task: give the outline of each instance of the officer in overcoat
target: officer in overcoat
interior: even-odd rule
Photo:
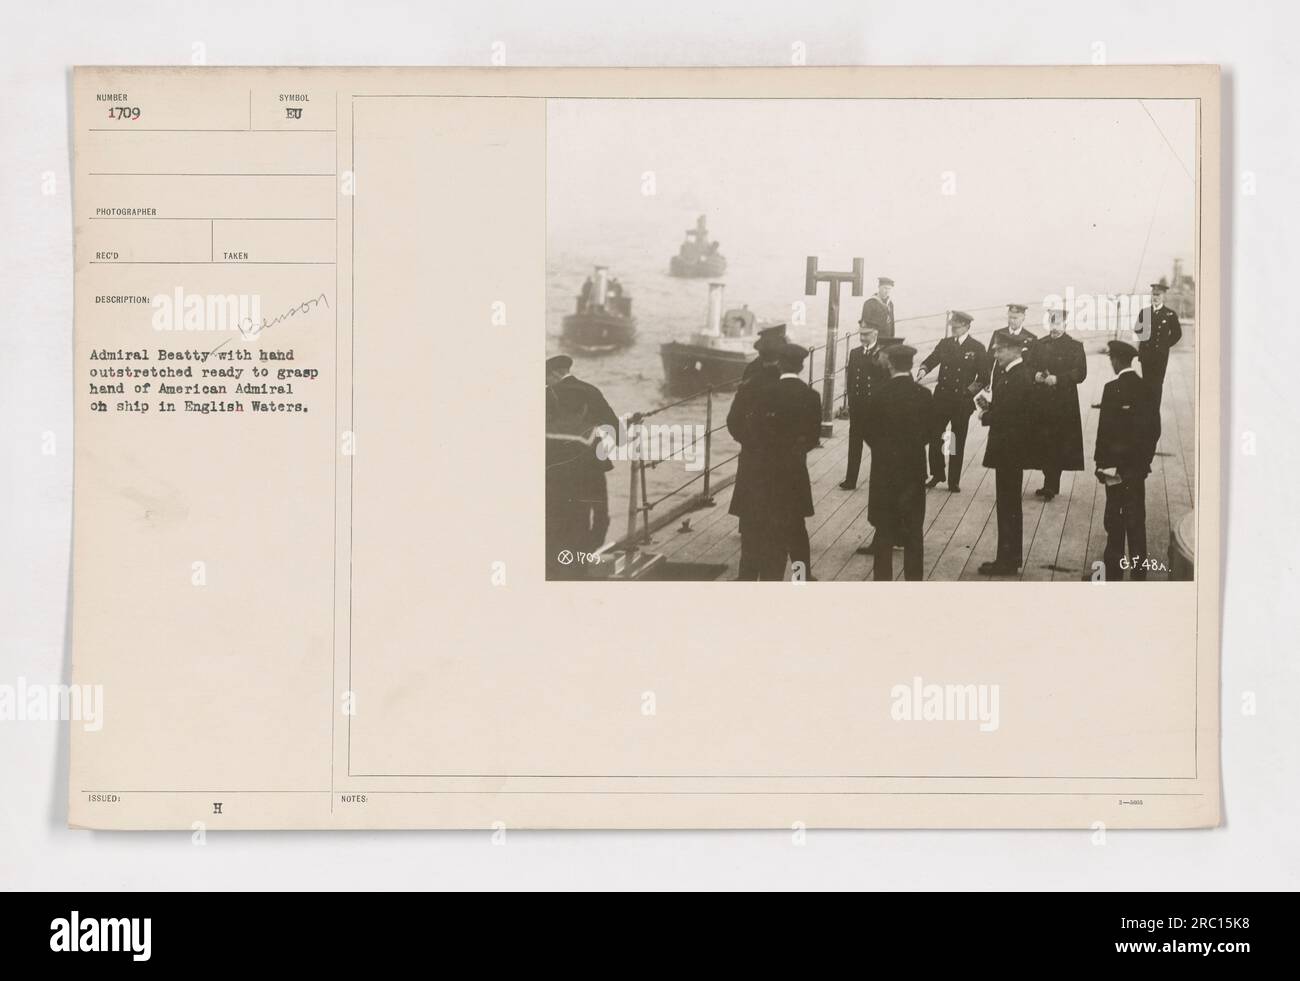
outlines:
[[[1066,311],[1054,310],[1049,313],[1049,334],[1035,341],[1027,350],[1026,360],[1034,380],[1034,413],[1038,459],[1037,464],[1044,474],[1043,486],[1034,492],[1049,501],[1059,494],[1061,472],[1067,470],[1076,471],[1084,469],[1082,428],[1078,389],[1087,376],[1086,354],[1082,344],[1066,332]]]
[[[821,402],[817,393],[802,380],[802,368],[809,351],[798,344],[787,344],[778,355],[780,375],[777,381],[758,390],[752,422],[768,511],[762,525],[769,539],[762,549],[762,580],[778,580],[783,577],[786,557],[792,562],[792,578],[812,581],[810,546],[805,519],[815,513],[806,456],[820,442]]]
[[[747,364],[742,376],[742,381],[749,380],[755,373],[776,367],[779,351],[788,343],[786,331],[788,326],[783,323],[775,323],[760,329],[753,346],[759,355]]]
[[[892,375],[873,397],[868,426],[868,439],[872,454],[868,515],[869,520],[876,529],[874,577],[877,581],[893,580],[892,552],[894,545],[901,545],[904,552],[904,575],[907,580],[923,579],[923,535],[925,508],[926,444],[932,436],[932,395],[913,379],[911,373],[916,351],[903,343],[887,348],[882,356],[887,362]]]
[[[897,337],[881,340],[878,345],[876,359],[885,376],[884,380],[877,383],[874,390],[879,392],[892,373],[887,360],[888,352],[894,348],[905,344],[905,338]],[[865,542],[856,549],[856,554],[875,555],[878,548],[884,541],[873,521],[874,532],[869,542]],[[868,491],[868,519],[874,506],[879,507],[881,488],[887,486],[887,482],[872,482],[869,478]],[[876,401],[873,394],[872,405],[865,414],[868,420],[868,432],[873,428],[870,422],[870,416]],[[922,421],[928,432],[933,426],[933,418],[928,418]],[[872,473],[877,468],[876,458],[873,451],[872,458]]]
[[[771,539],[762,526],[770,509],[759,460],[760,450],[755,437],[754,418],[760,392],[780,378],[777,356],[786,343],[786,324],[776,324],[762,330],[754,345],[759,355],[747,365],[726,419],[728,431],[741,447],[729,511],[739,519],[741,550],[737,580],[758,581],[763,569],[762,550]]]
[[[995,472],[996,505],[998,533],[996,559],[980,564],[979,573],[986,575],[1015,575],[1023,561],[1023,518],[1021,498],[1024,469],[1033,466],[1033,379],[1022,357],[1022,348],[1016,338],[1001,337],[994,353],[1000,368],[993,375],[991,404],[983,395],[978,397],[981,422],[990,428],[983,463]]]

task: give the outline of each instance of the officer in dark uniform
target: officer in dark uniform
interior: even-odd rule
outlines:
[[[1106,580],[1122,581],[1125,563],[1130,566],[1130,580],[1146,580],[1146,570],[1139,567],[1146,558],[1145,482],[1160,434],[1159,409],[1150,383],[1133,369],[1132,361],[1139,356],[1138,350],[1123,341],[1110,341],[1107,348],[1116,377],[1103,387],[1095,453],[1097,476],[1107,489],[1104,519],[1107,541],[1103,556]]]
[[[888,367],[880,360],[879,330],[860,321],[860,346],[849,353],[846,368],[846,398],[850,421],[847,471],[845,479],[839,486],[846,490],[855,490],[859,474],[867,422],[868,405],[873,394],[889,377]]]
[[[1014,341],[1021,349],[1023,353],[1038,337],[1023,326],[1027,309],[1026,305],[1014,303],[1008,305],[1007,326],[994,331],[989,343],[989,351],[991,355],[1003,340],[1008,339]],[[1002,367],[995,357],[991,372],[995,377]]]
[[[561,561],[562,552],[595,551],[603,545],[609,525],[606,474],[614,464],[597,450],[601,443],[617,445],[620,422],[599,389],[570,375],[573,359],[563,354],[546,361],[546,427],[547,439],[546,504],[547,578],[582,578],[582,564]]]
[[[894,305],[890,296],[895,283],[890,277],[879,277],[877,294],[864,301],[859,323],[860,327],[865,326],[876,330],[879,338],[885,340],[893,338],[895,333],[895,320]]]
[[[1152,305],[1141,312],[1135,331],[1139,340],[1137,349],[1142,371],[1142,377],[1146,380],[1154,398],[1157,412],[1161,404],[1163,383],[1167,369],[1170,348],[1179,342],[1182,336],[1181,324],[1176,313],[1163,303],[1168,287],[1161,283],[1155,283],[1150,286],[1152,294]]]
[[[995,470],[996,505],[998,534],[996,559],[979,565],[979,573],[986,575],[1015,575],[1023,561],[1023,519],[1021,498],[1024,469],[1033,465],[1032,416],[1033,378],[1022,357],[1023,352],[1017,337],[998,337],[994,353],[1000,368],[993,373],[991,403],[982,395],[976,399],[981,409],[980,421],[990,428],[983,465]]]
[[[776,367],[778,354],[787,343],[786,324],[776,323],[763,328],[759,332],[753,346],[759,356],[747,364],[742,376],[742,381],[748,380],[758,372]]]
[[[933,431],[929,446],[930,477],[926,487],[933,487],[945,479],[944,431],[950,424],[953,435],[953,451],[947,474],[950,493],[959,493],[969,418],[974,409],[973,397],[989,385],[989,360],[984,346],[970,335],[972,315],[955,309],[949,316],[950,336],[941,340],[921,364],[916,376],[918,382],[937,365],[940,369],[933,395]]]
[[[905,339],[900,337],[879,340],[875,357],[876,364],[882,378],[874,383],[873,392],[877,392],[888,382],[891,372],[886,356],[889,350],[905,343]],[[873,523],[874,532],[871,539],[855,549],[856,554],[875,555],[877,546],[889,548],[879,530]],[[868,518],[877,504],[881,489],[888,486],[888,481],[880,482],[872,482],[869,477],[868,500]],[[872,401],[864,414],[869,421],[875,398],[873,393]],[[876,466],[875,457],[873,452],[872,463],[872,473]],[[932,427],[932,421],[927,419],[924,424]]]
[[[1059,493],[1061,472],[1065,470],[1078,471],[1083,469],[1083,443],[1078,387],[1087,377],[1086,355],[1082,344],[1066,333],[1066,310],[1052,310],[1049,314],[1049,334],[1031,344],[1026,354],[1026,360],[1034,380],[1035,427],[1037,438],[1038,465],[1042,470],[1045,482],[1034,494],[1050,501]]]
[[[763,550],[771,538],[763,526],[770,509],[767,499],[768,489],[764,483],[753,421],[759,392],[779,379],[780,371],[776,357],[786,343],[786,324],[775,324],[761,330],[754,344],[758,354],[746,367],[726,419],[728,431],[740,446],[736,477],[728,512],[739,519],[741,546],[737,581],[758,581],[764,568]]]
[[[872,451],[868,517],[877,530],[874,567],[875,581],[893,580],[892,554],[894,545],[901,545],[904,552],[904,575],[909,582],[923,579],[923,532],[925,509],[926,442],[932,437],[932,394],[910,377],[916,351],[903,343],[889,347],[882,355],[890,370],[890,378],[879,387],[869,414],[867,436]]]
[[[806,456],[820,441],[821,404],[819,395],[802,380],[802,369],[809,351],[798,344],[787,344],[778,355],[779,380],[758,390],[752,424],[767,498],[768,512],[763,523],[768,539],[762,550],[761,580],[778,580],[783,577],[786,557],[792,562],[792,578],[812,581],[810,546],[805,519],[814,513]]]

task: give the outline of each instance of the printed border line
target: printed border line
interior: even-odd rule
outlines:
[[[1197,162],[1196,266],[1198,283],[1202,282],[1203,259],[1202,240],[1204,176],[1203,163],[1202,98],[1165,96],[1032,97],[964,96],[943,97],[869,96],[785,96],[763,97],[716,96],[565,96],[500,94],[490,95],[456,95],[413,93],[353,94],[349,126],[352,144],[351,173],[356,174],[355,139],[355,115],[357,98],[496,99],[518,99],[580,101],[972,101],[1075,101],[1080,102],[1107,101],[1196,102]],[[961,776],[953,775],[931,775],[911,777],[864,775],[791,775],[769,776],[739,775],[625,775],[421,774],[362,774],[351,771],[351,715],[348,719],[347,777],[352,778],[447,779],[475,777],[486,779],[955,779],[1071,780],[1076,779],[1199,780],[1199,682],[1201,577],[1194,573],[1194,638],[1192,646],[1194,674],[1194,722],[1191,733],[1193,744],[1194,774],[1190,777]],[[1197,295],[1197,332],[1196,467],[1198,492],[1192,506],[1199,505],[1203,462],[1201,412],[1201,299]],[[355,432],[355,198],[353,194],[350,248],[352,267],[351,324],[350,405]],[[352,641],[352,528],[354,505],[352,476],[355,463],[349,460],[348,645],[348,677],[351,690]],[[544,181],[548,181],[548,115],[543,124],[543,159]],[[1050,792],[1031,792],[1014,796],[1050,795]],[[544,263],[549,257],[549,237],[544,248]],[[933,792],[937,795],[959,796],[961,792]],[[801,792],[785,791],[774,793],[796,794]],[[559,791],[537,793],[566,793]]]

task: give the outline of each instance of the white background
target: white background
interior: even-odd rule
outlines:
[[[69,67],[78,64],[189,64],[200,42],[210,65],[488,65],[497,41],[512,65],[789,65],[794,44],[803,43],[808,64],[1091,64],[1100,42],[1109,64],[1220,63],[1224,70],[1224,473],[1226,506],[1223,617],[1223,760],[1226,827],[1202,832],[1108,832],[1102,845],[1088,832],[811,832],[798,848],[789,833],[512,833],[497,847],[489,833],[218,833],[196,848],[187,833],[93,833],[66,830],[66,739],[58,723],[0,722],[0,887],[37,889],[452,888],[1294,889],[1300,886],[1300,837],[1295,822],[1300,754],[1300,596],[1296,588],[1296,550],[1300,535],[1293,368],[1300,360],[1292,285],[1300,264],[1292,229],[1300,211],[1296,177],[1299,7],[1290,2],[1151,4],[1102,0],[1074,3],[704,3],[421,3],[117,2],[109,5],[50,2],[2,5],[0,43],[4,119],[0,124],[0,437],[5,471],[0,486],[0,684],[66,681],[72,453],[71,320],[72,228],[69,179]],[[1241,711],[1247,692],[1258,700],[1254,716]],[[45,173],[55,174],[55,194],[41,193]],[[55,453],[41,453],[45,433],[54,433]],[[120,630],[148,630],[148,623],[121,623]]]

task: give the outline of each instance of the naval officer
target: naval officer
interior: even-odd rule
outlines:
[[[863,320],[859,324],[860,346],[850,352],[846,366],[846,399],[850,420],[847,470],[846,477],[839,485],[843,490],[856,489],[862,458],[862,446],[866,439],[867,413],[872,396],[889,377],[888,367],[880,360],[879,330]]]
[[[923,531],[925,511],[925,446],[932,436],[932,395],[911,376],[916,350],[903,343],[888,347],[882,356],[891,374],[873,398],[866,435],[872,451],[868,519],[876,529],[873,578],[877,581],[893,580],[892,552],[895,545],[903,547],[904,579],[912,581],[923,579]]]
[[[1004,339],[1011,340],[1019,346],[1023,354],[1038,337],[1023,326],[1027,309],[1025,304],[1013,303],[1007,305],[1007,325],[995,331],[990,339],[989,350],[992,355]],[[994,356],[992,370],[994,376],[1002,369],[999,361]]]
[[[754,374],[765,370],[769,371],[776,367],[778,353],[787,344],[786,323],[776,323],[760,329],[753,346],[758,353],[757,357],[748,363],[742,375],[742,381],[749,380]]]
[[[1152,305],[1141,312],[1136,330],[1139,341],[1137,348],[1143,376],[1150,388],[1158,412],[1162,399],[1162,390],[1171,348],[1181,340],[1182,330],[1178,315],[1164,303],[1168,287],[1162,283],[1153,283],[1150,287],[1152,295]]]
[[[766,509],[763,524],[767,537],[762,549],[761,580],[778,580],[783,577],[786,557],[790,558],[792,579],[812,581],[810,544],[805,521],[814,511],[806,455],[820,442],[821,404],[819,395],[803,381],[802,372],[808,349],[788,342],[778,354],[779,379],[757,391],[751,424],[759,453]]]
[[[779,380],[780,372],[777,356],[786,343],[786,325],[778,324],[761,330],[754,344],[759,356],[746,366],[740,385],[730,407],[726,422],[729,433],[740,446],[736,476],[728,512],[738,518],[741,544],[737,581],[757,581],[768,564],[764,553],[771,537],[764,525],[769,513],[768,490],[764,480],[755,422],[761,393]]]
[[[1146,580],[1146,571],[1141,565],[1146,561],[1145,482],[1160,434],[1159,409],[1150,383],[1133,369],[1132,361],[1139,356],[1139,351],[1123,341],[1111,341],[1107,346],[1112,368],[1117,376],[1103,387],[1095,453],[1098,480],[1106,486],[1106,501],[1104,519],[1107,541],[1103,555],[1106,581],[1121,581],[1127,565],[1131,581]]]
[[[1033,380],[1023,360],[1023,352],[1018,339],[1004,334],[996,340],[995,354],[999,367],[993,376],[991,402],[981,394],[977,400],[981,410],[980,421],[990,428],[983,464],[995,471],[997,526],[997,550],[995,560],[980,564],[979,573],[985,575],[1015,575],[1023,562],[1023,518],[1021,498],[1024,469],[1032,466],[1032,410]]]
[[[935,367],[940,369],[933,395],[933,432],[929,444],[929,463],[930,477],[926,487],[933,487],[945,479],[944,430],[950,426],[953,434],[952,452],[946,475],[950,493],[959,493],[965,444],[970,416],[975,407],[973,397],[989,384],[988,356],[984,346],[969,334],[973,317],[964,311],[953,310],[948,318],[951,336],[943,338],[921,364],[916,376],[918,382]]]

